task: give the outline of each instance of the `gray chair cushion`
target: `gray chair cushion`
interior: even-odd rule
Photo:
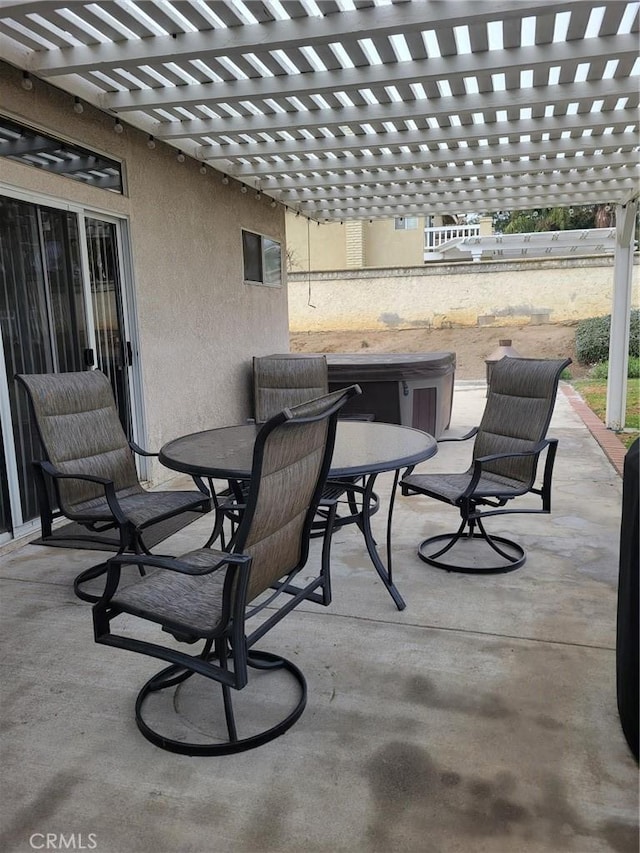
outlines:
[[[292,407],[326,394],[328,390],[328,368],[325,356],[288,356],[284,357],[274,356],[254,357],[253,365],[254,399],[254,415],[257,423],[263,423],[286,407]]]
[[[500,453],[519,453],[530,451],[545,438],[554,408],[560,372],[567,364],[567,360],[504,358],[494,365],[485,410],[475,440],[472,460]],[[536,474],[537,455],[530,455],[483,463],[481,478],[474,492],[475,497],[498,497],[511,498],[525,493],[533,486]],[[474,468],[473,461],[468,470],[462,473],[422,474],[416,473],[403,478],[403,484],[423,491],[430,496],[454,504],[458,502],[469,484]]]
[[[102,372],[94,370],[74,373],[46,374],[26,374],[19,377],[29,393],[42,444],[47,458],[57,470],[64,474],[81,474],[101,477],[113,482],[117,497],[126,516],[138,528],[202,503],[207,497],[198,491],[147,492],[139,483],[133,454],[119,419],[109,380]],[[113,521],[113,516],[106,501],[103,485],[73,479],[57,481],[61,511],[69,518],[97,521]]]
[[[116,491],[126,494],[141,493],[133,456],[116,410],[109,380],[99,370],[74,373],[21,375],[20,379],[28,389],[42,442],[49,460],[60,472],[67,474],[79,473],[107,478],[113,481]],[[59,481],[61,508],[65,513],[72,512],[76,506],[104,496],[104,490],[100,485],[76,480]]]
[[[402,482],[409,483],[412,487],[421,489],[425,494],[448,502],[455,505],[460,499],[471,481],[471,472],[465,472],[457,474],[450,473],[429,475],[413,474],[405,478]],[[490,497],[505,496],[514,497],[525,493],[527,489],[518,481],[489,474],[481,477],[474,491],[475,496]]]
[[[160,570],[145,576],[119,591],[111,602],[122,610],[161,624],[168,624],[204,637],[214,634],[219,626],[222,612],[223,590],[227,570],[226,566],[207,575],[189,575],[172,571]],[[223,553],[209,549],[198,549],[179,557],[182,562],[201,568],[213,567],[225,557]]]
[[[235,549],[252,558],[246,603],[251,602],[306,562],[311,521],[315,510],[323,467],[327,461],[328,416],[323,416],[344,396],[344,391],[338,391],[294,408],[289,419],[273,427],[267,424],[258,436],[246,509],[236,538]],[[223,607],[223,593],[228,567],[223,567],[205,575],[189,575],[162,568],[118,591],[111,601],[117,608],[161,624],[186,636],[212,637],[219,631]],[[201,548],[177,558],[182,562],[202,568],[214,568],[225,558],[222,552]],[[304,423],[299,420],[322,415],[322,420]]]

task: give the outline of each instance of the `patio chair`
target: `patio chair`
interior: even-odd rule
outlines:
[[[331,599],[329,568],[331,518],[326,526],[319,571],[313,578],[306,569],[301,587],[293,584],[307,564],[311,526],[329,467],[334,442],[336,417],[341,406],[360,389],[354,386],[280,412],[260,429],[254,446],[251,478],[247,503],[233,545],[225,550],[198,549],[177,558],[146,556],[116,556],[110,560],[104,597],[93,607],[95,638],[98,643],[120,647],[168,661],[171,665],[150,679],[139,692],[136,704],[136,722],[143,735],[154,744],[173,752],[191,755],[220,755],[253,748],[281,735],[299,718],[306,704],[306,682],[300,669],[280,655],[252,649],[255,643],[305,599],[328,606]],[[206,727],[193,719],[199,714],[211,715],[211,698],[187,710],[185,720],[180,720],[180,708],[189,702],[180,691],[201,689],[205,682],[181,686],[196,673],[221,685],[224,713],[220,715],[220,732],[205,742],[187,740],[194,735],[178,724],[190,720],[195,731]],[[257,706],[258,729],[238,737],[230,688],[240,691],[248,685],[248,666],[263,671],[266,680],[275,687]],[[111,622],[123,613],[151,622],[183,643],[204,642],[200,654],[190,655],[170,645],[135,638],[130,621],[122,634],[111,633]],[[144,716],[146,699],[152,694],[177,686],[177,691],[167,696],[169,732],[159,733],[156,697],[153,724]],[[275,673],[284,670],[296,691],[294,708],[282,718],[283,685]],[[120,587],[121,571],[130,565],[158,569],[127,586]],[[250,634],[247,630],[248,620],[262,614],[263,620]],[[143,628],[143,637],[149,637],[148,627]],[[278,720],[273,724],[274,706]]]
[[[253,386],[254,416],[257,423],[263,423],[285,406],[294,406],[319,394],[327,394],[329,387],[327,362],[325,356],[274,355],[253,358]],[[323,505],[325,500],[329,502],[338,501],[333,529],[352,523],[360,525],[362,495],[364,491],[360,478],[339,479],[329,478],[325,485],[313,530],[316,535],[323,531],[327,513]],[[371,515],[379,509],[378,495],[372,494]],[[373,415],[357,415],[357,419],[372,420]],[[338,419],[354,417],[349,415],[340,415]]]
[[[168,491],[148,492],[139,482],[133,454],[155,456],[127,440],[119,419],[108,378],[98,370],[52,374],[24,374],[15,376],[27,393],[45,458],[32,463],[36,483],[43,541],[52,536],[52,522],[61,516],[76,522],[89,532],[72,538],[81,543],[113,545],[113,541],[99,535],[114,529],[119,535],[118,552],[149,553],[142,536],[148,527],[188,511],[208,512],[211,507],[210,497],[203,484],[197,480],[198,491]],[[106,563],[102,562],[79,574],[74,581],[74,593],[83,600],[95,602],[99,597],[81,589],[82,584],[106,572]]]
[[[431,537],[422,542],[418,549],[419,558],[431,565],[448,571],[486,573],[511,571],[523,565],[526,558],[524,549],[516,542],[487,532],[483,523],[484,518],[501,514],[550,512],[552,475],[558,440],[546,437],[554,406],[560,374],[571,363],[570,359],[548,360],[505,357],[494,365],[485,410],[479,427],[463,438],[475,435],[472,462],[466,473],[412,474],[401,479],[402,495],[423,495],[458,507],[462,521],[456,532]],[[512,509],[510,501],[528,494],[539,496],[542,502],[541,508],[524,505]],[[546,458],[541,488],[535,487],[538,460],[546,448]],[[478,540],[491,547],[484,550]],[[493,556],[488,565],[486,554]],[[501,561],[494,562],[496,553]]]

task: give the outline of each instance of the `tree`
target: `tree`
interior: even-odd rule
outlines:
[[[493,220],[494,232],[507,234],[548,231],[570,230],[591,228],[608,227],[615,224],[615,213],[614,206],[606,204],[569,207],[540,208],[529,210],[522,210],[510,212],[500,212],[494,215]]]

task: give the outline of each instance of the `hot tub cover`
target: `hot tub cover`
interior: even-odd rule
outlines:
[[[359,382],[376,381],[399,381],[442,376],[455,371],[457,355],[453,352],[427,352],[425,353],[298,353],[276,354],[266,357],[289,358],[299,358],[325,356],[327,361],[330,382],[343,381],[348,384]]]

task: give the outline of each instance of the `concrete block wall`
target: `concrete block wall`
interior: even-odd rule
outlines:
[[[374,330],[432,327],[493,325],[497,326],[518,323],[566,323],[610,313],[613,287],[613,257],[597,257],[515,260],[474,263],[439,264],[416,267],[301,273],[288,273],[290,331],[295,332],[313,330]],[[634,270],[636,304],[638,291],[637,282],[638,260],[636,256]]]

